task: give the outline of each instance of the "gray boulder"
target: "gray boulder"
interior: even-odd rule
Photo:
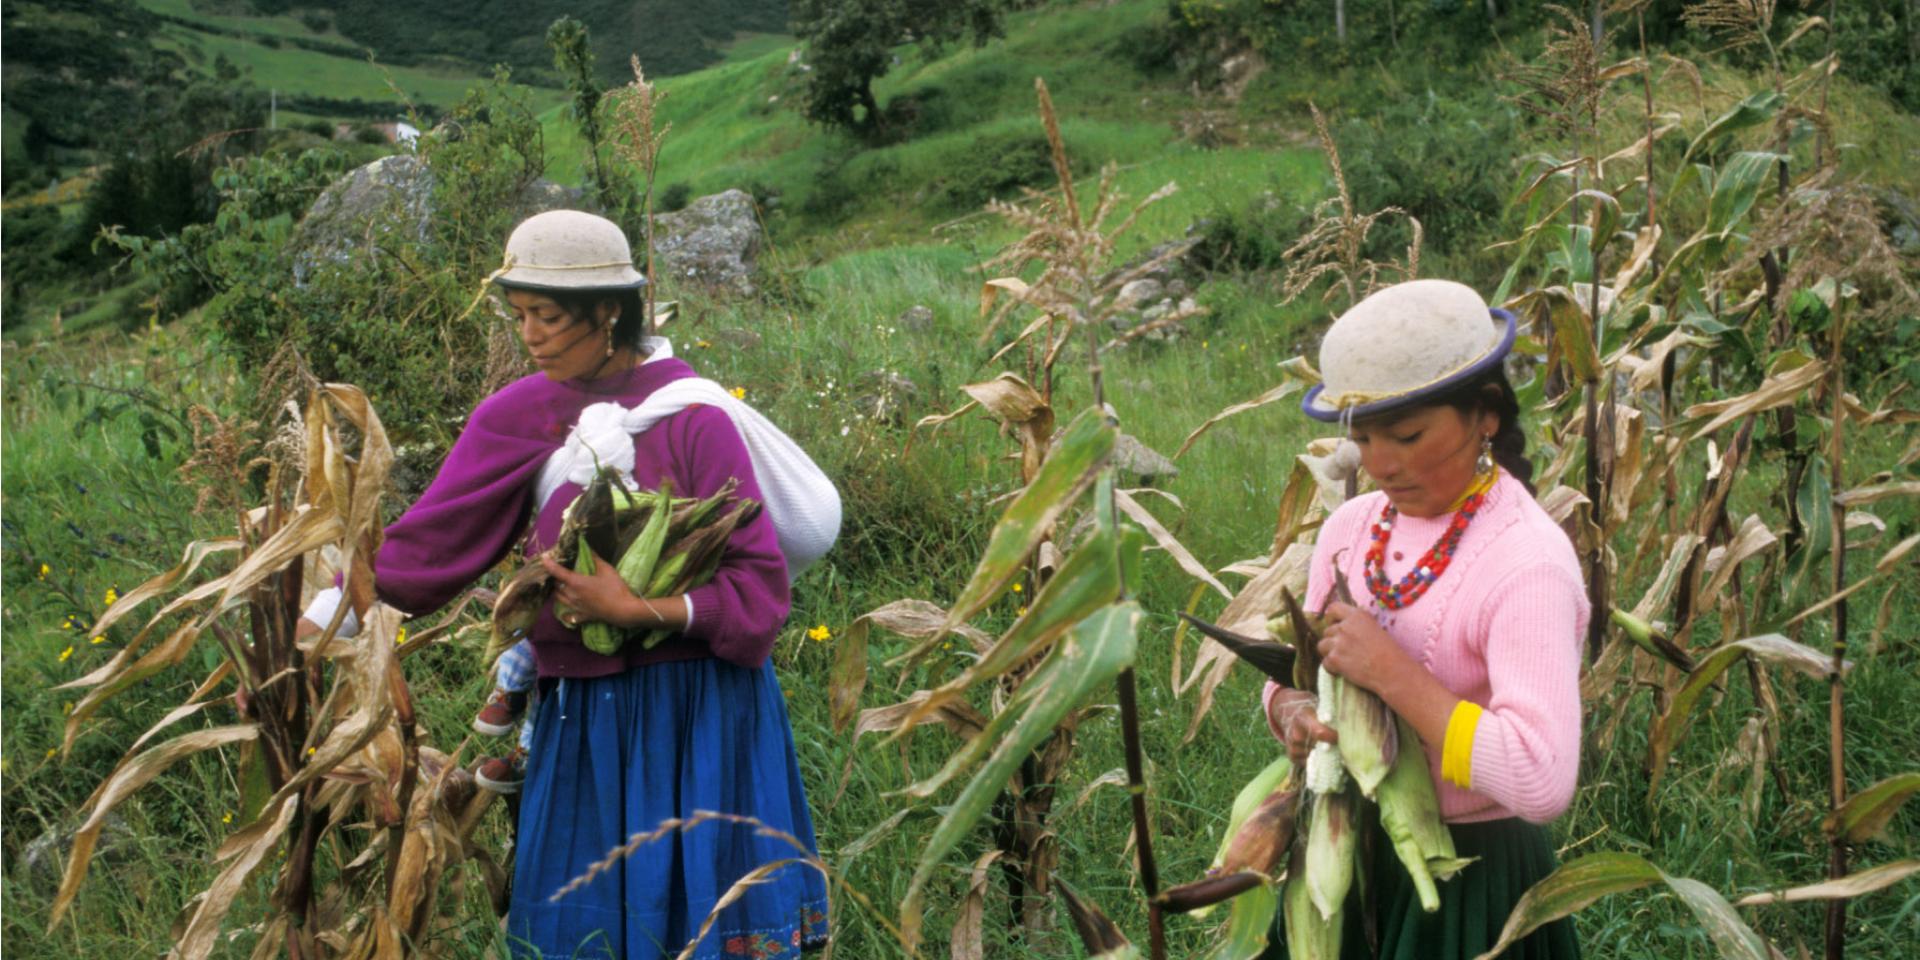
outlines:
[[[378,159],[347,173],[324,190],[295,229],[290,241],[295,284],[305,285],[318,270],[326,266],[347,264],[369,247],[385,242],[418,243],[426,241],[433,215],[432,176],[428,165],[416,155],[398,154]],[[515,221],[546,210],[582,207],[582,191],[538,179],[524,188],[512,204]]]
[[[736,189],[700,198],[677,212],[655,215],[654,252],[657,272],[683,286],[690,284],[707,292],[736,297],[750,297],[756,292],[752,280],[754,260],[760,248],[761,230],[750,194]]]
[[[1117,305],[1123,309],[1139,309],[1161,297],[1164,289],[1162,282],[1151,277],[1145,277],[1128,282],[1122,286],[1116,297]]]

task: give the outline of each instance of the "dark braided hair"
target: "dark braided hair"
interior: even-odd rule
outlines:
[[[613,345],[639,349],[643,338],[650,334],[639,289],[562,291],[549,289],[537,291],[553,299],[570,317],[589,322],[593,320],[596,308],[603,302],[610,302],[617,306],[618,316],[613,331]]]
[[[1436,397],[1434,403],[1450,406],[1464,414],[1483,412],[1496,416],[1500,425],[1492,440],[1492,456],[1499,465],[1523,484],[1530,494],[1535,493],[1531,478],[1535,469],[1526,455],[1527,441],[1519,420],[1520,410],[1517,395],[1502,367],[1496,367],[1489,372],[1468,380]]]

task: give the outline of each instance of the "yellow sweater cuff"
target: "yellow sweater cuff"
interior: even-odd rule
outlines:
[[[1471,757],[1475,733],[1483,712],[1482,706],[1462,699],[1456,706],[1448,722],[1442,754],[1441,771],[1443,779],[1466,789],[1471,789]]]

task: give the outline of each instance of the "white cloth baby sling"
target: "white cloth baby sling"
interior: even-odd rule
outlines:
[[[791,580],[826,553],[836,540],[842,517],[841,499],[831,480],[792,439],[756,410],[712,380],[692,377],[668,383],[632,409],[610,401],[586,406],[562,447],[550,456],[537,478],[534,503],[544,506],[564,483],[587,484],[601,467],[611,467],[631,483],[635,454],[632,437],[648,430],[656,423],[693,405],[712,406],[728,414],[748,450],[767,511],[775,527]],[[673,357],[671,344],[665,338],[651,337],[646,339],[648,363]]]

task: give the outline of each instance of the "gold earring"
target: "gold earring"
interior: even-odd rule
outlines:
[[[1478,473],[1487,474],[1494,471],[1494,462],[1492,456],[1492,437],[1484,437],[1482,447],[1476,462],[1476,468]]]

